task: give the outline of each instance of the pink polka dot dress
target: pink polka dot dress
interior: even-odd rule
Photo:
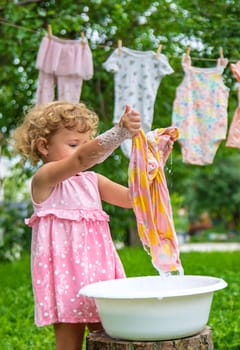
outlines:
[[[88,170],[68,179],[57,185],[48,199],[41,204],[33,203],[34,212],[30,219],[26,219],[26,224],[32,227],[32,254],[31,258],[32,280],[35,303],[35,320],[37,327],[60,322],[65,323],[89,323],[100,322],[94,299],[77,294],[83,286],[91,283],[109,279],[124,278],[125,274],[123,267],[112,240],[108,223],[109,217],[102,209],[101,199],[98,189],[97,174]]]

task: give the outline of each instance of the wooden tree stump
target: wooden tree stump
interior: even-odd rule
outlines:
[[[207,325],[204,330],[197,334],[193,336],[180,339],[159,341],[131,341],[112,338],[103,331],[95,331],[89,334],[86,341],[87,346],[87,350],[140,350],[144,349],[149,350],[213,350],[212,334],[211,330]]]

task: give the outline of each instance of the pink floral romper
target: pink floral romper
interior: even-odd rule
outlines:
[[[176,97],[173,106],[172,125],[179,128],[180,135],[178,140],[182,149],[183,162],[193,164],[201,165],[212,164],[217,150],[222,140],[226,139],[227,127],[227,112],[229,88],[225,86],[222,78],[222,74],[228,61],[225,59],[218,59],[217,66],[210,68],[200,68],[192,66],[190,56],[187,55],[183,57],[182,64],[185,74],[183,81],[177,89]]]

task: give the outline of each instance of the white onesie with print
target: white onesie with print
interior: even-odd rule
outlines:
[[[145,133],[151,130],[152,122],[153,118],[154,104],[158,88],[162,78],[166,75],[174,72],[170,65],[166,56],[162,54],[156,55],[156,53],[152,51],[140,51],[134,50],[124,47],[120,49],[116,49],[103,64],[103,67],[108,71],[114,73],[115,87],[115,95],[114,116],[113,123],[117,123],[124,112],[126,104],[128,104],[139,112],[141,117],[141,126]],[[128,157],[130,157],[131,151],[131,140],[127,140],[122,143],[121,147],[124,154]]]

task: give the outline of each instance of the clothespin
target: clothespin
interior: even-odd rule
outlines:
[[[190,54],[191,49],[192,48],[188,47],[186,49],[186,55],[189,56]]]
[[[48,28],[48,38],[51,39],[52,37],[52,26],[49,24],[47,28]]]
[[[224,58],[223,49],[221,46],[219,49],[220,60],[221,66],[222,64],[225,68],[226,64],[227,66],[228,60]]]
[[[221,46],[219,49],[219,54],[221,59],[223,59],[224,58],[223,53],[223,49]]]
[[[219,53],[221,62],[223,62],[224,58],[223,52],[223,48],[221,46],[219,49]]]
[[[184,58],[184,62],[187,63],[188,63],[189,58],[191,49],[192,48],[188,47],[187,46]]]
[[[81,33],[81,41],[83,48],[85,44],[85,36],[83,30]]]
[[[118,40],[118,55],[122,54],[121,53],[122,44],[122,40]]]
[[[155,57],[156,58],[158,58],[160,54],[162,49],[162,45],[160,44],[159,44]]]

